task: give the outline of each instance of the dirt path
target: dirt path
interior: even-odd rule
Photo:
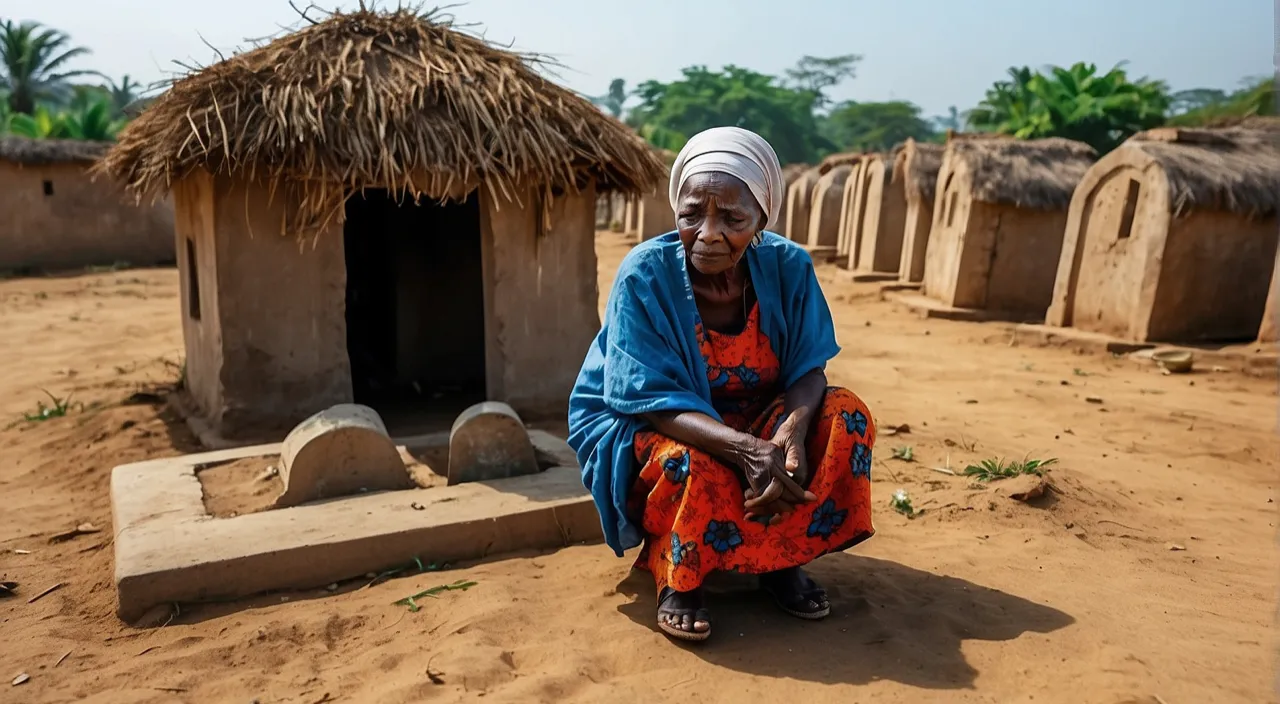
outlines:
[[[674,646],[653,630],[652,584],[597,545],[421,574],[365,588],[360,581],[329,591],[267,596],[243,603],[186,607],[163,628],[135,631],[114,617],[107,480],[114,464],[192,450],[191,436],[149,394],[177,378],[181,347],[174,272],[147,270],[0,283],[0,579],[20,582],[21,597],[0,599],[0,701],[189,702],[470,701],[482,694],[487,701],[738,701],[745,690],[765,700],[915,702],[1254,702],[1274,700],[1276,592],[1277,381],[1231,373],[1166,376],[1130,360],[1011,345],[1003,326],[921,321],[825,268],[820,274],[836,315],[843,351],[828,374],[867,399],[882,429],[874,473],[877,536],[850,553],[824,557],[812,569],[834,595],[835,615],[823,624],[802,624],[779,615],[738,581],[717,585],[715,642],[696,650]],[[1057,499],[1031,508],[995,489],[930,469],[1025,456],[1056,459]],[[91,406],[42,423],[10,422],[35,409],[42,388]],[[465,577],[480,583],[471,591],[447,594],[415,614],[391,602],[425,588]],[[602,292],[627,248],[612,234],[598,241]],[[903,488],[923,514],[911,520],[889,508],[889,494]],[[50,537],[86,521],[103,530],[56,543]],[[915,462],[892,460],[893,448],[910,446]],[[31,604],[27,599],[58,583],[63,586]],[[31,681],[6,686],[20,672]]]

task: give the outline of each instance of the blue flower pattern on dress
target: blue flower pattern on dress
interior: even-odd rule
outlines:
[[[872,460],[871,451],[868,446],[862,443],[856,443],[850,456],[853,475],[870,477]]]
[[[677,456],[668,458],[664,461],[663,468],[663,472],[666,479],[674,483],[682,483],[688,478],[690,471],[690,454],[686,451]]]
[[[867,416],[860,411],[855,410],[852,414],[847,411],[841,411],[841,416],[845,424],[846,432],[851,435],[856,434],[865,438],[868,424]]]
[[[848,509],[836,511],[834,500],[829,498],[813,510],[810,523],[807,530],[807,536],[811,538],[819,536],[823,539],[828,539],[839,525],[844,522],[848,514]]]
[[[707,528],[704,538],[704,543],[709,546],[717,553],[725,553],[743,544],[743,539],[737,525],[730,521],[722,521],[712,520],[707,523]]]
[[[731,378],[731,373],[728,369],[716,367],[709,368],[708,378],[711,388],[721,388],[727,385]]]
[[[677,566],[684,562],[696,548],[696,543],[692,541],[685,543],[681,542],[676,532],[673,531],[671,535],[671,543],[670,547],[671,559],[672,564]]]

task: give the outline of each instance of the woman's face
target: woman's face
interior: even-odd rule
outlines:
[[[706,275],[720,274],[732,269],[738,262],[754,237],[765,225],[765,216],[745,183],[734,176],[719,172],[706,172],[693,175],[685,181],[678,200],[677,229],[689,260],[697,271]]]

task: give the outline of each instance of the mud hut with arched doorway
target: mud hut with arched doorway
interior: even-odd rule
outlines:
[[[785,234],[788,238],[801,244],[807,244],[813,192],[822,174],[817,166],[806,170],[788,187],[786,198]]]
[[[108,150],[109,143],[50,139],[33,139],[0,136],[0,271],[16,272],[80,268],[93,265],[127,264],[145,267],[174,261],[173,210],[168,201],[145,205],[129,202],[119,184],[107,179],[94,179],[89,168]]]
[[[948,140],[938,176],[938,185],[923,282],[923,293],[946,306],[985,311],[985,317],[1042,320],[1051,300],[1069,204],[1075,187],[1097,156],[1092,147],[1082,143],[1059,138],[1024,141],[1000,136],[955,135]]]
[[[854,280],[869,281],[897,279],[903,243],[906,212],[906,195],[901,178],[895,178],[894,169],[902,144],[885,153],[875,155],[865,160],[862,176],[864,182],[861,232],[859,238],[859,252],[850,267],[854,270]]]
[[[1160,128],[1136,135],[1091,167],[1078,187],[1072,201],[1047,324],[1069,326],[1139,342],[1177,342],[1251,340],[1259,336],[1275,266],[1277,250],[1277,210],[1280,205],[1280,132],[1240,128],[1210,129]]]
[[[781,236],[788,237],[787,226],[790,201],[786,196],[790,193],[790,189],[797,179],[811,168],[808,164],[790,164],[782,168],[782,172],[784,188],[784,197],[778,220],[773,231]]]
[[[937,176],[941,166],[944,149],[942,145],[918,142],[909,138],[898,154],[894,164],[894,181],[901,181],[906,197],[906,211],[904,220],[901,259],[898,270],[899,281],[910,284],[919,283],[923,280],[927,248],[932,222]]]
[[[124,131],[102,166],[141,197],[174,192],[189,402],[198,418],[225,437],[290,427],[331,404],[357,401],[416,423],[452,422],[457,411],[478,400],[499,400],[530,416],[562,413],[583,353],[598,330],[596,260],[592,240],[597,191],[646,192],[661,181],[662,164],[638,136],[588,102],[539,75],[524,58],[454,29],[434,13],[359,11],[330,17],[180,79]]]

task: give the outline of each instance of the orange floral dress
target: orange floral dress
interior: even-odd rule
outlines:
[[[741,473],[707,453],[650,430],[638,432],[634,439],[635,455],[641,469],[630,498],[630,511],[639,517],[646,539],[635,566],[652,572],[659,592],[667,586],[681,592],[698,588],[708,574],[716,570],[760,574],[802,565],[828,552],[843,550],[871,537],[870,472],[875,429],[868,407],[849,390],[828,386],[820,408],[812,422],[806,444],[810,476],[808,488],[818,499],[800,506],[775,526],[766,525],[768,518],[748,520],[744,517],[744,482]],[[713,404],[728,426],[768,439],[782,418],[785,389],[779,388],[780,364],[769,340],[761,330],[757,303],[740,334],[721,334],[696,325],[700,350],[706,362]]]

